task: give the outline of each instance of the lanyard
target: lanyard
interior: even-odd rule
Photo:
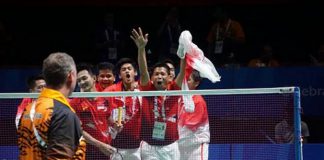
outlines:
[[[156,121],[160,116],[158,108],[158,98],[156,95],[154,98],[154,108],[153,113],[154,111],[154,117]],[[164,121],[166,121],[165,106],[166,95],[165,97],[164,95],[161,105],[162,106],[161,109],[162,117]]]
[[[36,105],[36,101],[33,101],[32,106],[30,112],[30,118],[33,128],[34,133],[36,138],[38,142],[42,147],[47,148],[47,144],[45,142],[41,137],[38,132],[34,124],[35,109]]]
[[[219,34],[220,30],[220,25],[218,22],[216,32],[216,40],[219,40],[220,38],[220,32]],[[229,19],[226,26],[224,33],[224,35],[227,33],[231,24],[231,19]]]
[[[110,40],[109,35],[109,33],[107,29],[105,29],[105,36],[107,41],[109,41]]]
[[[132,117],[135,113],[136,108],[135,110],[136,103],[136,99],[137,97],[136,96],[132,96],[132,105],[131,109]],[[124,95],[121,99],[123,103],[123,109],[125,109],[125,112],[127,110],[126,105],[126,98]]]
[[[18,108],[17,114],[15,120],[16,129],[18,129],[18,128],[20,121],[22,115],[24,111],[26,106],[23,106],[23,108]],[[33,98],[32,103],[35,101]]]
[[[141,97],[133,96],[132,97],[132,106],[131,110],[132,116],[134,116],[136,109],[136,101],[138,97],[139,101],[141,101]],[[124,95],[121,99],[123,103],[123,110],[124,108],[126,112],[127,107],[126,109],[126,98]],[[124,85],[122,85],[122,91],[127,91]],[[136,92],[140,91],[137,89],[132,90],[135,92]]]
[[[173,38],[170,25],[168,24],[167,26],[169,39],[171,43],[173,42]]]

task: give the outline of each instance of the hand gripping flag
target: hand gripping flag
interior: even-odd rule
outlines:
[[[220,77],[215,68],[213,64],[209,59],[205,57],[203,51],[196,46],[192,41],[192,36],[190,32],[186,30],[181,33],[181,34],[179,38],[179,44],[177,52],[177,54],[181,59],[185,58],[186,62],[186,66],[185,77],[182,84],[182,90],[189,90],[188,86],[187,81],[193,70],[194,69],[198,71],[201,77],[206,78],[215,83],[219,81],[221,77]],[[192,95],[186,95],[182,97],[184,102],[186,112],[194,112],[194,107],[195,109],[194,103],[192,99]]]

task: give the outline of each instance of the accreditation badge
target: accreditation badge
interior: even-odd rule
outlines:
[[[165,138],[166,127],[166,123],[165,122],[161,122],[155,121],[152,135],[152,138],[158,140],[164,140]]]
[[[178,46],[176,43],[172,43],[169,51],[171,55],[172,54],[176,54],[175,55],[177,54]]]
[[[112,60],[116,60],[117,58],[117,48],[108,48],[108,53],[109,51],[108,55],[108,59]]]
[[[112,110],[112,116],[113,122],[117,122],[118,120],[118,108],[116,108]],[[126,110],[124,107],[122,110],[122,121],[125,121],[126,114]]]
[[[217,54],[221,54],[223,51],[223,41],[217,41],[215,42],[215,46],[214,53]]]

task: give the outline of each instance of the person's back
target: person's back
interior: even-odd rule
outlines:
[[[19,159],[85,159],[85,142],[82,137],[82,131],[79,120],[74,111],[69,104],[66,98],[71,94],[75,87],[76,81],[76,71],[74,61],[70,56],[64,53],[54,53],[44,60],[43,65],[43,74],[48,87],[41,92],[36,102],[27,106],[22,115],[18,128],[18,142],[20,154],[19,155]]]

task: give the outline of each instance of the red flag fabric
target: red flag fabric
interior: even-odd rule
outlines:
[[[192,42],[192,36],[190,32],[186,30],[181,33],[181,34],[179,38],[179,45],[178,49],[177,54],[181,59],[185,58],[186,62],[186,70],[185,77],[182,84],[182,90],[189,90],[188,86],[187,81],[192,72],[193,69],[197,70],[199,73],[201,77],[206,78],[215,83],[219,81],[221,77],[219,75],[216,70],[216,69],[213,64],[209,59],[205,57],[203,52],[197,45]],[[184,95],[183,98],[185,105],[185,110],[188,112],[193,112],[195,107],[191,95]]]

